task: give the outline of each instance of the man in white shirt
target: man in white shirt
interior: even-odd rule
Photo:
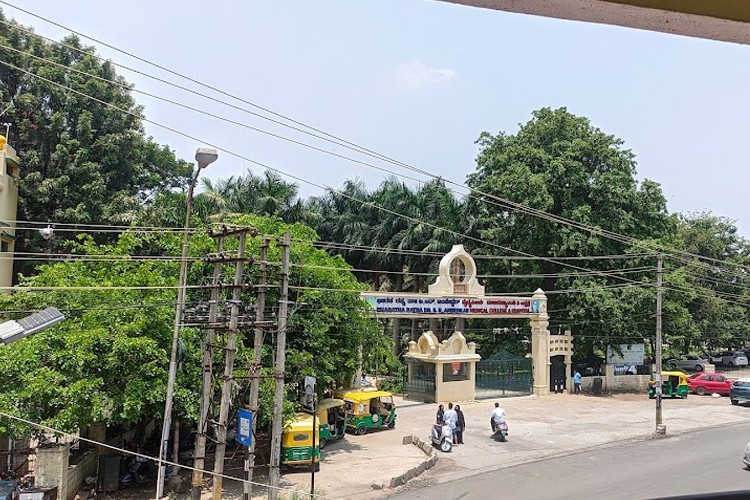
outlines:
[[[445,411],[443,417],[444,423],[450,427],[453,432],[454,440],[455,445],[455,435],[456,437],[455,431],[458,418],[458,414],[453,408],[453,403],[448,403],[448,410]]]
[[[491,413],[491,428],[494,432],[495,428],[495,425],[501,423],[505,421],[506,413],[504,409],[500,407],[499,402],[495,402],[495,407]]]

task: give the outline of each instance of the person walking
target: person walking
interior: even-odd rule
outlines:
[[[575,370],[573,377],[574,387],[574,394],[580,394],[581,392],[581,375],[579,371]]]
[[[456,405],[455,410],[457,415],[456,436],[456,444],[464,444],[463,439],[463,433],[465,429],[465,417],[460,407],[460,405]]]
[[[457,444],[456,437],[456,429],[458,418],[457,412],[453,408],[453,403],[448,403],[448,410],[445,411],[444,416],[444,420],[445,424],[449,426],[453,434],[453,444]]]

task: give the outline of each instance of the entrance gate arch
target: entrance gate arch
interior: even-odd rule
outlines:
[[[451,251],[442,258],[439,265],[439,273],[435,282],[428,286],[428,294],[363,292],[361,296],[371,309],[372,315],[378,318],[469,318],[529,319],[531,328],[532,366],[531,370],[532,392],[537,395],[548,395],[550,384],[550,337],[546,294],[539,288],[530,296],[486,295],[484,286],[479,283],[475,261],[462,245],[454,245]],[[410,366],[423,367],[412,371],[420,376],[407,381],[407,386],[411,384],[441,393],[440,384],[453,382],[448,376],[446,381],[436,371],[422,365],[435,363],[448,352],[434,349],[429,353],[419,351],[415,342],[411,342],[409,350],[405,356]],[[469,393],[464,392],[462,399],[475,399],[477,389],[475,385]],[[479,356],[475,355],[476,359],[468,360],[473,375]],[[438,343],[432,332],[425,332],[422,336],[432,335],[427,344]],[[463,340],[463,333],[457,330],[450,339],[455,339],[457,334]],[[471,343],[466,346],[475,354],[475,347]]]

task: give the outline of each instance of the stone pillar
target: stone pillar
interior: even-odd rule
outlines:
[[[89,427],[86,433],[87,438],[98,443],[105,443],[106,439],[106,424],[103,422],[98,422]],[[96,448],[99,454],[107,450],[100,445],[89,444],[88,446]]]
[[[472,400],[476,400],[476,366],[477,362],[472,360],[469,364],[469,375],[471,382],[471,391],[470,398]]]
[[[438,361],[435,364],[435,402],[438,403],[442,401],[442,393],[443,375],[443,371],[444,363]]]
[[[69,464],[70,446],[69,442],[62,444],[44,447],[38,447],[36,451],[35,478],[35,483],[36,487],[49,488],[57,487],[58,491],[58,497],[64,500],[64,496],[67,491],[67,473]]]
[[[615,373],[615,364],[605,364],[603,389],[605,392],[609,390],[611,386],[613,389],[615,386],[615,379],[614,381]]]
[[[573,392],[572,366],[572,357],[570,353],[565,355],[566,379],[566,387],[568,394],[572,394]]]
[[[548,395],[550,385],[549,376],[550,370],[549,341],[549,330],[548,332],[549,318],[547,312],[547,301],[546,296],[541,289],[537,289],[532,297],[532,301],[540,301],[541,305],[537,316],[531,319],[532,341],[533,377],[533,393],[539,396]]]

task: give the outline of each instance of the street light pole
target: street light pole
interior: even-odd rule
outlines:
[[[199,148],[196,152],[195,158],[197,163],[197,169],[189,185],[186,200],[186,210],[178,288],[178,293],[171,350],[167,390],[161,439],[158,460],[158,471],[156,489],[156,500],[163,497],[166,472],[165,455],[167,451],[170,432],[175,383],[177,368],[177,354],[179,346],[179,337],[184,311],[186,291],[187,272],[189,251],[190,224],[194,193],[200,171],[218,158],[217,150],[208,148]]]

